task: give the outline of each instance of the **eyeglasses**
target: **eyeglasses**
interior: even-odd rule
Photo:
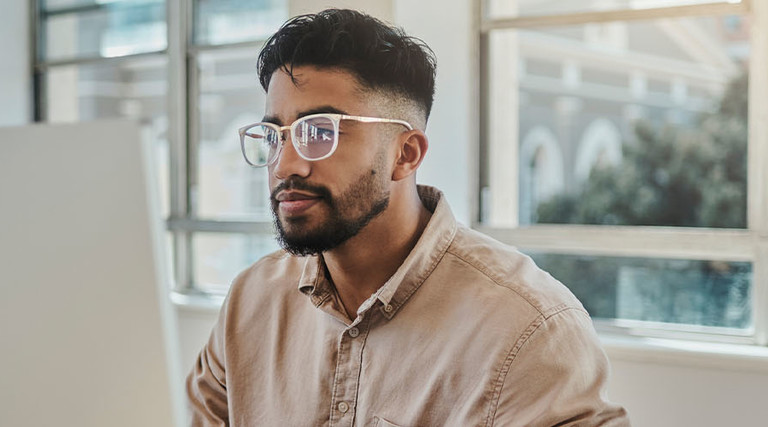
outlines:
[[[400,120],[326,113],[308,115],[297,120],[289,126],[279,126],[272,123],[262,122],[248,125],[238,129],[242,152],[247,163],[255,167],[263,167],[272,164],[278,157],[282,149],[284,140],[282,133],[286,130],[290,130],[292,144],[299,156],[308,161],[316,161],[326,159],[334,153],[338,145],[339,133],[339,124],[341,120],[351,120],[368,123],[392,123],[404,126],[410,131],[414,128],[407,122]]]

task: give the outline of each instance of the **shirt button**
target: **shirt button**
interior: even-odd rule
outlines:
[[[384,308],[385,312],[389,313],[393,311],[393,306],[389,304],[387,304]]]
[[[356,328],[350,328],[348,332],[350,336],[350,337],[354,338],[358,336],[359,334],[359,330]]]
[[[346,404],[348,403],[341,401],[338,405],[338,410],[343,413],[346,413],[349,409],[349,404]]]

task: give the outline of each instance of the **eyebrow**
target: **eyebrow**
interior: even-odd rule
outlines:
[[[297,119],[303,117],[314,114],[325,113],[337,114],[348,115],[348,112],[339,109],[335,107],[329,105],[325,105],[307,110],[301,112],[297,114]],[[261,121],[275,124],[281,126],[283,125],[281,121],[277,116],[265,115]]]

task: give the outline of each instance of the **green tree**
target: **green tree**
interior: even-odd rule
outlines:
[[[637,121],[633,139],[624,144],[622,164],[615,166],[594,167],[581,192],[574,194],[562,194],[540,204],[537,209],[537,222],[542,223],[565,223],[619,225],[649,225],[744,228],[746,224],[747,82],[747,75],[742,75],[731,82],[720,101],[716,112],[702,115],[693,126],[665,126],[659,130],[647,121]]]
[[[538,223],[557,223],[745,228],[746,223],[747,95],[748,78],[745,73],[729,83],[714,112],[702,115],[691,125],[658,127],[647,121],[636,122],[633,138],[623,145],[623,157],[620,165],[594,168],[582,189],[578,193],[558,195],[537,206]],[[553,254],[540,254],[533,257],[541,266],[568,285],[594,317],[615,318],[618,304],[625,304],[617,294],[617,286],[622,275],[635,283],[631,288],[641,307],[633,311],[632,319],[742,328],[749,326],[751,315],[749,303],[751,268],[749,264],[700,261],[682,262],[660,259],[572,256]]]

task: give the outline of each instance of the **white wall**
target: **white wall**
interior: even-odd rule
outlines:
[[[611,361],[613,373],[609,386],[610,398],[623,404],[629,412],[634,427],[672,427],[695,426],[699,427],[746,426],[768,426],[768,373],[686,366],[685,362],[662,364],[621,360],[614,357]]]
[[[427,127],[427,133],[430,143],[429,150],[417,176],[418,182],[436,186],[444,192],[457,219],[464,224],[471,223],[471,193],[474,189],[474,172],[473,148],[477,142],[477,133],[473,125],[477,114],[474,99],[474,69],[477,63],[473,40],[472,18],[475,1],[454,1],[449,5],[446,1],[432,0],[413,1],[403,0],[392,0],[394,5],[394,23],[404,28],[408,34],[421,38],[434,50],[437,60],[437,73],[435,102]]]
[[[180,361],[181,369],[185,375],[189,373],[196,362],[198,354],[209,338],[210,332],[218,317],[218,312],[217,307],[209,307],[205,308],[199,307],[181,306],[177,306],[176,310],[178,317],[177,327],[179,335],[179,343]]]

